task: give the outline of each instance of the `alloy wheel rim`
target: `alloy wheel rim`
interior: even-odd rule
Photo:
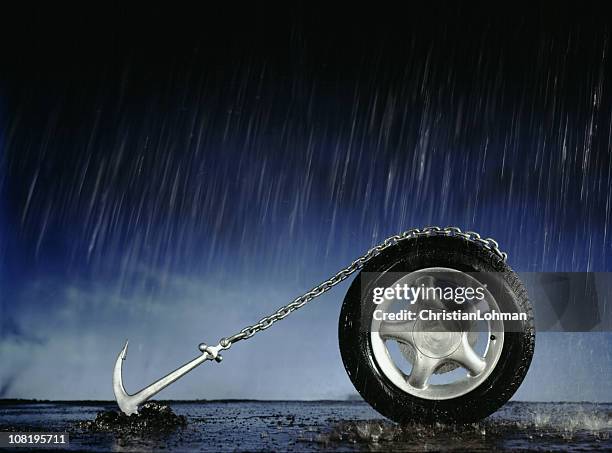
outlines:
[[[430,400],[442,400],[456,398],[466,394],[480,386],[490,375],[498,363],[504,343],[504,330],[503,321],[497,320],[486,321],[487,328],[476,333],[463,327],[448,328],[448,323],[438,324],[421,320],[413,321],[383,321],[372,318],[370,336],[373,359],[384,376],[401,390],[414,396]],[[436,282],[436,274],[456,277],[461,281],[469,280],[473,284],[482,286],[474,277],[454,269],[439,267],[431,267],[412,272],[400,278],[392,284],[415,286],[424,280],[429,287]],[[484,299],[470,308],[488,311],[499,310],[498,304],[494,296],[484,287]],[[391,353],[390,347],[393,342],[397,342],[407,363],[398,363],[401,359],[401,355]],[[389,310],[393,300],[387,300],[377,307],[384,311]],[[442,374],[441,380],[432,378],[437,373]]]

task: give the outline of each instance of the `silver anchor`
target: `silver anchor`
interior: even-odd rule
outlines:
[[[119,354],[115,363],[113,378],[113,388],[116,400],[121,410],[127,415],[138,413],[139,406],[169,385],[201,364],[208,360],[222,361],[222,356],[218,353],[225,348],[220,345],[214,346],[209,346],[203,343],[198,346],[202,354],[143,389],[132,395],[128,394],[123,386],[122,377],[122,365],[127,356],[128,340]]]

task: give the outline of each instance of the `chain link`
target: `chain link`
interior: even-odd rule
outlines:
[[[219,346],[223,349],[229,349],[233,343],[250,338],[258,332],[268,329],[276,322],[285,318],[293,312],[334,287],[346,279],[355,272],[363,268],[367,262],[387,249],[407,239],[425,236],[450,236],[461,237],[490,251],[506,262],[507,254],[501,251],[497,242],[491,238],[482,238],[478,233],[471,231],[463,232],[459,227],[444,227],[430,226],[419,229],[415,228],[407,230],[400,234],[389,237],[369,250],[346,267],[328,279],[304,294],[298,297],[272,314],[263,318],[253,325],[247,326],[234,335],[223,338],[219,341]]]

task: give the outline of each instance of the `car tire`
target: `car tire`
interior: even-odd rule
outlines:
[[[526,290],[517,275],[498,255],[476,243],[463,238],[454,236],[433,235],[407,239],[388,249],[368,262],[352,283],[343,302],[339,323],[339,345],[344,366],[355,388],[366,401],[382,415],[398,423],[418,422],[423,423],[469,423],[485,418],[506,403],[520,386],[529,368],[535,347],[535,333],[532,309]],[[366,323],[375,307],[372,303],[364,303],[364,295],[368,289],[362,287],[366,281],[369,286],[374,283],[364,279],[364,273],[378,273],[383,279],[385,274],[398,272],[407,274],[423,269],[436,266],[467,272],[480,272],[495,276],[504,289],[502,309],[526,314],[527,319],[505,332],[500,358],[484,382],[468,393],[452,399],[429,399],[418,397],[403,390],[396,385],[382,372],[373,352],[370,328]]]

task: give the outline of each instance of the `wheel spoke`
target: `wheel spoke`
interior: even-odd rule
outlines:
[[[471,376],[476,376],[484,370],[486,366],[486,361],[477,354],[469,343],[468,337],[465,333],[462,337],[461,345],[457,349],[450,357],[450,359],[462,366],[469,372]]]
[[[413,332],[415,321],[381,321],[379,329],[379,334],[383,340],[387,340],[392,339],[407,344],[413,345]]]
[[[486,300],[484,299],[477,302],[470,301],[465,303],[462,307],[460,307],[463,312],[468,313],[476,313],[479,308],[482,311],[486,311],[487,307]],[[468,332],[472,331],[476,325],[477,321],[469,320],[465,320],[458,322],[464,332]]]
[[[420,353],[417,353],[412,369],[407,381],[410,386],[420,389],[426,388],[428,379],[432,375],[439,363],[439,359],[434,359],[426,356]]]
[[[436,310],[442,310],[446,309],[447,305],[443,300],[436,296],[437,293],[434,292],[434,297],[420,300],[419,303],[428,308]],[[426,275],[419,278],[414,282],[418,285],[422,285],[426,288],[436,288],[436,278],[431,275]]]

